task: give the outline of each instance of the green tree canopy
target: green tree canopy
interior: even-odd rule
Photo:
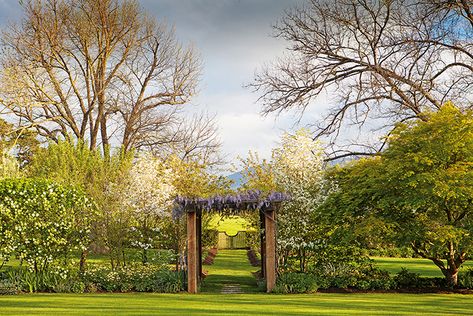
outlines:
[[[391,228],[389,235],[400,245],[408,245],[420,256],[431,260],[439,267],[450,284],[456,285],[459,268],[467,259],[473,244],[473,113],[461,111],[451,104],[446,104],[436,113],[427,114],[426,120],[408,124],[399,124],[388,139],[388,148],[379,156],[355,161],[342,168],[338,168],[331,174],[339,188],[326,202],[323,207],[332,215],[342,222],[360,223],[373,217],[383,220],[386,226]]]
[[[34,156],[32,162],[27,170],[27,174],[32,177],[48,179],[60,184],[81,187],[97,205],[100,215],[92,229],[91,235],[93,242],[101,247],[105,244],[112,249],[118,244],[123,244],[124,235],[123,231],[129,226],[129,216],[117,199],[111,192],[111,183],[117,186],[124,185],[125,176],[131,166],[132,160],[132,152],[125,154],[121,151],[116,151],[111,154],[104,155],[98,150],[90,150],[88,144],[79,140],[76,144],[66,141],[50,142],[48,147],[40,149]],[[87,251],[83,251],[81,259],[81,270],[85,265]]]

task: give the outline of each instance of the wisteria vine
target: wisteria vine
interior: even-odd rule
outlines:
[[[177,197],[175,200],[175,204],[173,210],[173,218],[179,218],[189,211],[226,212],[234,214],[243,211],[258,210],[271,208],[281,203],[290,199],[288,194],[280,192],[272,192],[268,194],[264,194],[258,190],[254,190],[232,195],[219,195],[208,198],[195,198]]]

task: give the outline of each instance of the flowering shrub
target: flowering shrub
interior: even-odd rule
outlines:
[[[173,184],[173,177],[172,170],[166,166],[164,162],[150,154],[143,155],[138,156],[131,169],[128,182],[125,189],[124,204],[134,210],[138,218],[144,218],[150,216],[166,216],[166,210],[171,208],[175,191]]]
[[[62,263],[70,262],[73,253],[82,250],[88,246],[89,242],[90,226],[96,213],[94,205],[81,191],[71,187],[63,187],[47,180],[24,179],[6,179],[0,181],[0,254],[5,260],[14,255],[22,262],[26,263],[28,268],[36,273],[47,269],[55,261],[60,259]]]
[[[291,200],[283,204],[278,213],[278,245],[283,261],[286,253],[297,253],[300,262],[298,270],[307,271],[307,260],[315,242],[321,235],[318,223],[314,220],[316,208],[325,199],[324,158],[323,149],[320,143],[314,140],[309,131],[303,129],[298,131],[293,135],[285,134],[282,139],[280,147],[273,150],[273,160],[275,180],[281,191],[291,194]]]
[[[128,267],[113,270],[105,266],[97,266],[91,267],[83,274],[83,279],[88,289],[92,289],[111,292],[127,292],[131,291],[144,292],[176,293],[185,289],[184,274],[169,270],[156,265],[133,265]]]
[[[159,230],[157,227],[157,220],[170,216],[170,211],[175,194],[175,188],[173,184],[174,178],[172,171],[161,159],[150,154],[142,154],[137,157],[122,186],[119,186],[112,183],[110,187],[111,193],[116,196],[122,206],[126,209],[130,210],[130,214],[133,220],[134,225],[129,228],[128,232],[129,242],[131,246],[142,249],[142,263],[148,262],[148,250],[156,246],[156,240],[159,235]]]
[[[321,222],[317,220],[317,208],[325,199],[331,189],[324,176],[324,170],[325,166],[323,148],[319,142],[313,140],[312,136],[308,130],[302,129],[293,134],[284,134],[279,147],[273,149],[271,161],[264,160],[260,161],[257,154],[250,154],[249,158],[242,161],[244,165],[245,189],[263,189],[267,195],[271,191],[283,192],[289,195],[290,199],[281,205],[277,212],[278,222],[278,237],[277,242],[279,263],[279,267],[285,267],[302,272],[307,271],[308,263],[318,239],[322,238],[326,229]],[[297,268],[290,261],[294,257],[298,258],[299,263]],[[255,225],[259,218],[251,218]]]

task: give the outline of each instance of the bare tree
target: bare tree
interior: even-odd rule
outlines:
[[[162,125],[162,129],[158,130],[153,129],[149,131],[145,131],[145,134],[137,138],[135,147],[149,151],[164,158],[170,155],[176,155],[185,161],[192,161],[201,163],[211,167],[222,164],[224,161],[220,154],[221,143],[219,137],[214,116],[203,113],[193,115],[189,120],[176,120]]]
[[[143,136],[164,129],[166,125],[178,120],[179,108],[188,102],[195,93],[200,71],[200,61],[192,48],[181,45],[176,39],[174,31],[146,16],[136,1],[130,0],[24,0],[25,15],[21,23],[12,26],[2,36],[3,51],[1,57],[2,76],[1,103],[13,112],[20,125],[34,126],[39,134],[50,139],[67,138],[71,137],[86,140],[93,147],[122,144],[127,151],[141,141]]]
[[[316,137],[327,136],[334,141],[341,129],[352,123],[362,128],[368,120],[381,120],[388,128],[392,128],[394,123],[412,119],[425,119],[424,111],[435,111],[445,102],[450,100],[462,108],[471,108],[473,103],[473,2],[465,0],[310,0],[305,5],[289,10],[275,27],[276,36],[289,42],[289,54],[266,67],[256,75],[255,81],[250,85],[259,93],[263,108],[263,114],[275,113],[294,108],[304,111],[314,98],[327,91],[336,95],[336,101],[323,121],[318,123]],[[366,154],[364,150],[355,152],[338,148],[333,157]],[[373,152],[379,151],[385,144],[379,144]]]

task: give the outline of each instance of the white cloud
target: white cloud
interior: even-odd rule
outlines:
[[[245,157],[250,150],[258,152],[262,158],[268,158],[270,155],[271,148],[275,146],[280,136],[281,132],[275,125],[273,120],[266,118],[266,119],[255,113],[229,113],[218,116],[218,124],[220,129],[223,142],[223,148],[233,161],[237,157]]]

